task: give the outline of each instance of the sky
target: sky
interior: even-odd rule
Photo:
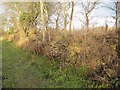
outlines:
[[[1,15],[4,11],[4,8],[1,2],[0,3],[0,13]]]
[[[108,26],[110,27],[114,26],[115,22],[115,21],[112,16],[114,16],[114,12],[111,10],[107,8],[103,7],[100,6],[103,6],[105,4],[100,4],[99,6],[100,8],[93,10],[92,14],[91,12],[91,17],[95,17],[90,20],[90,22],[92,26],[94,22],[95,26],[99,26],[97,27],[101,26],[105,26],[105,22],[107,22]],[[81,22],[76,19],[76,20],[73,21],[73,24],[75,28],[79,28],[80,26],[80,24],[83,24]],[[77,13],[79,13],[80,9],[77,5],[75,8],[75,13],[74,11],[75,15],[74,17],[77,16],[81,16]],[[111,0],[101,0],[106,4],[111,5],[112,3],[113,2],[108,2]]]
[[[113,11],[110,10],[106,8],[100,8],[95,10],[91,13],[91,17],[95,17],[90,20],[91,26],[94,22],[95,26],[105,26],[105,23],[106,21],[109,27],[115,26],[114,25],[115,20],[110,16],[113,16],[114,15]],[[80,22],[78,18],[83,17],[79,14],[80,8],[77,6],[75,6],[74,11],[73,28],[80,28],[82,26],[82,22]],[[0,14],[4,13],[4,7],[0,1]],[[103,2],[107,4],[107,2],[108,4],[110,0],[100,0]],[[111,2],[110,4],[112,4]]]

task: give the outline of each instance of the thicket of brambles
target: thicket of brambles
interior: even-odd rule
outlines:
[[[86,2],[89,3],[88,9],[82,1],[81,2],[80,4],[83,9],[85,17],[85,20],[84,20],[86,28],[84,29],[72,30],[72,21],[75,2],[63,3],[58,2],[56,3],[45,2],[29,3],[4,3],[4,4],[8,10],[6,13],[9,13],[10,17],[9,22],[12,22],[13,26],[12,24],[8,31],[3,31],[2,34],[2,39],[14,42],[17,46],[22,48],[23,49],[32,53],[36,53],[38,55],[42,55],[48,57],[48,60],[57,60],[59,63],[59,68],[62,70],[66,69],[69,66],[75,69],[80,68],[78,67],[83,67],[87,68],[86,71],[85,75],[88,77],[91,82],[100,83],[104,84],[107,87],[120,87],[120,65],[119,67],[120,62],[118,50],[119,45],[118,44],[119,40],[118,39],[118,27],[116,23],[116,28],[109,30],[108,31],[108,27],[104,28],[103,27],[95,28],[89,28],[89,19],[91,12],[101,3],[97,0],[94,2]],[[52,21],[51,17],[53,14],[56,15],[55,23],[55,27],[54,29],[49,25]],[[117,23],[118,21],[118,2],[119,1],[113,3],[117,6],[115,10],[117,12],[115,18]],[[67,16],[67,11],[71,6],[71,14]],[[68,22],[68,16],[70,17],[69,23],[69,30],[66,30],[66,29]],[[6,22],[7,18],[3,16],[4,22],[3,27]],[[59,25],[63,26],[64,30],[61,30]],[[37,25],[40,27],[38,31]],[[19,16],[17,18],[13,18],[17,16],[15,15]],[[60,23],[63,22],[62,24]]]

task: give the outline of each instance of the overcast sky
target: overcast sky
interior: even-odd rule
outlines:
[[[91,12],[91,17],[93,17],[90,21],[91,25],[93,25],[93,23],[97,26],[105,26],[105,22],[107,22],[108,26],[110,27],[114,26],[115,22],[115,21],[112,16],[116,15],[115,14],[113,11],[107,8],[103,7],[100,6],[102,6],[105,4],[112,5],[113,5],[113,2],[107,2],[111,0],[100,0],[104,2],[104,4],[102,2],[98,7],[100,7],[100,8],[93,10],[92,14]],[[81,26],[79,25],[83,23],[80,23],[80,20],[79,22],[77,18],[76,20],[76,16],[80,16],[79,17],[81,16],[78,14],[80,10],[81,9],[77,6],[76,5],[75,10],[74,14],[75,12],[74,16],[75,20],[73,21],[74,27],[74,28],[78,28]]]

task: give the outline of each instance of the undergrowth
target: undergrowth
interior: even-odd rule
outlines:
[[[28,52],[30,52],[35,55],[32,55],[28,58],[31,58],[31,56],[36,57],[36,56],[36,54],[41,56],[47,57],[47,60],[43,61],[41,66],[39,63],[33,62],[30,64],[37,68],[36,69],[40,70],[43,75],[43,78],[48,80],[50,81],[48,86],[53,87],[94,87],[98,88],[105,87],[118,87],[120,86],[119,61],[117,49],[117,43],[118,41],[117,36],[117,32],[115,31],[104,31],[100,30],[92,31],[92,30],[88,32],[81,31],[67,32],[64,36],[62,31],[51,31],[49,32],[50,42],[48,39],[48,34],[46,30],[45,34],[45,41],[42,41],[42,33],[40,32],[36,32],[35,34],[35,31],[27,36],[20,37],[18,33],[9,35],[7,34],[4,35],[4,39],[7,40],[14,42],[17,46]],[[37,60],[33,58],[33,61],[40,61],[38,60]],[[42,66],[42,70],[38,67]]]
[[[29,87],[36,88],[41,88],[39,87],[48,88],[46,87],[51,88],[73,88],[73,87],[77,88],[98,87],[106,87],[103,85],[96,85],[98,84],[91,82],[92,83],[87,83],[90,82],[89,79],[89,78],[86,73],[87,73],[87,68],[83,66],[75,68],[69,65],[68,65],[65,67],[64,68],[60,67],[60,62],[57,60],[48,60],[48,58],[44,56],[39,56],[33,53],[30,53],[25,51],[21,49],[16,47],[13,43],[7,41],[3,41],[3,78],[2,76],[3,82],[3,87],[7,87],[18,88],[22,87],[22,88],[26,87],[31,88]]]

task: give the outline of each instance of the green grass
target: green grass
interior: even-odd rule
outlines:
[[[29,52],[27,52],[15,46],[12,42],[4,41],[3,42],[2,52],[3,50],[2,57],[3,75],[3,87],[20,88],[48,88],[52,87],[51,88],[55,87],[55,88],[59,87],[68,88],[79,87],[81,88],[86,87],[87,78],[86,73],[86,69],[87,68],[83,67],[76,69],[69,66],[68,66],[62,70],[59,68],[59,64],[58,60],[48,60],[46,57],[42,56],[38,56]]]

